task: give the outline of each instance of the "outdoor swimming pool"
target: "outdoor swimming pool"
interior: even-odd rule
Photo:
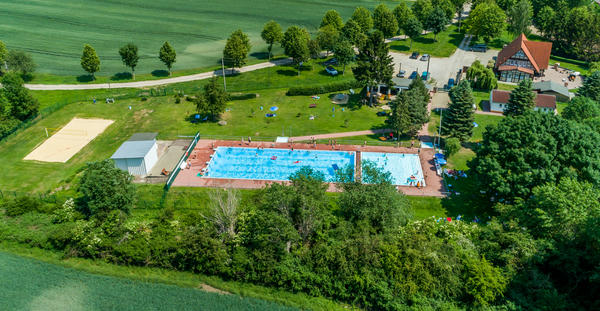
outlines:
[[[411,185],[416,185],[417,180],[425,186],[424,178],[419,156],[416,154],[381,153],[367,152],[361,153],[362,161],[371,161],[378,167],[382,168],[383,170],[391,173],[394,185],[401,185],[405,186],[410,185],[410,181],[411,177],[414,177],[414,183]]]
[[[354,168],[355,158],[355,152],[339,151],[297,150],[281,149],[266,149],[231,147],[218,147],[213,156],[208,166],[208,172],[204,177],[216,178],[239,179],[266,180],[288,180],[290,175],[294,173],[302,167],[307,166],[315,170],[323,173],[326,181],[334,181],[336,175],[335,170],[343,168],[349,165]]]

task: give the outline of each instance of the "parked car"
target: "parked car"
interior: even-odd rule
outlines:
[[[451,77],[448,81],[447,87],[449,88],[447,89],[451,89],[454,86],[455,82],[456,81],[452,78]]]
[[[409,79],[416,79],[418,76],[418,72],[416,71],[414,71],[410,74]]]
[[[418,58],[420,54],[419,52],[413,52],[410,57],[412,59],[418,59]]]
[[[489,49],[488,48],[486,44],[477,44],[470,47],[471,52],[472,51],[479,52],[485,52]]]
[[[423,61],[428,61],[430,57],[430,55],[428,54],[423,54],[420,60]]]
[[[328,73],[333,76],[337,75],[338,73],[338,72],[335,68],[331,66],[327,66],[325,69],[327,73]]]
[[[421,78],[423,81],[427,81],[428,79],[428,72],[424,71],[421,76]]]
[[[338,64],[337,60],[334,56],[334,58],[332,58],[328,60],[323,63],[325,66],[336,65]]]
[[[398,74],[396,76],[399,78],[404,78],[406,73],[406,71],[404,70],[400,70]]]

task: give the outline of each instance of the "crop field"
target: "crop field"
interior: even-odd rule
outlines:
[[[251,58],[266,58],[266,46],[259,37],[263,24],[272,19],[280,23],[284,29],[293,24],[305,26],[312,32],[316,31],[326,10],[336,9],[346,20],[358,5],[372,9],[381,1],[367,0],[312,0],[304,1],[282,0],[257,0],[253,1],[233,0],[110,0],[24,0],[20,1],[0,0],[0,39],[10,48],[24,50],[32,54],[40,72],[61,75],[84,75],[80,65],[81,51],[85,43],[91,44],[96,50],[102,61],[100,76],[112,76],[118,73],[128,71],[122,64],[118,52],[118,48],[131,41],[139,46],[140,61],[136,73],[164,72],[164,65],[157,59],[158,51],[164,41],[169,41],[179,54],[173,70],[214,66],[218,64],[225,41],[231,32],[239,28],[249,35],[252,45]],[[280,53],[280,47],[274,51]],[[392,7],[394,2],[387,4]]]
[[[0,294],[3,309],[8,310],[293,310],[295,309],[256,299],[205,292],[197,289],[180,287],[165,284],[136,281],[87,273],[5,253],[0,251],[0,276],[2,283]]]

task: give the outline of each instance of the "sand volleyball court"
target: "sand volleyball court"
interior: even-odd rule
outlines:
[[[97,119],[87,119],[73,118],[70,122],[63,127],[36,148],[23,159],[26,160],[34,160],[48,162],[60,162],[65,163],[80,150],[84,147],[97,136],[103,132],[106,128],[114,122],[113,120]]]

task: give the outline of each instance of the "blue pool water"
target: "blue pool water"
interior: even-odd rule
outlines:
[[[418,154],[379,153],[369,152],[363,152],[361,155],[362,161],[370,161],[383,170],[391,173],[394,185],[401,185],[405,186],[410,184],[409,179],[414,176],[415,180],[425,184],[424,179],[423,172]],[[416,182],[412,184],[416,186]]]
[[[314,170],[322,172],[324,174],[326,181],[334,181],[335,177],[335,168],[343,168],[349,165],[354,168],[355,158],[355,152],[331,151],[299,150],[279,149],[265,149],[230,147],[218,147],[211,160],[208,166],[208,172],[205,177],[217,178],[240,179],[269,180],[288,180],[290,175],[305,166],[309,166]]]

